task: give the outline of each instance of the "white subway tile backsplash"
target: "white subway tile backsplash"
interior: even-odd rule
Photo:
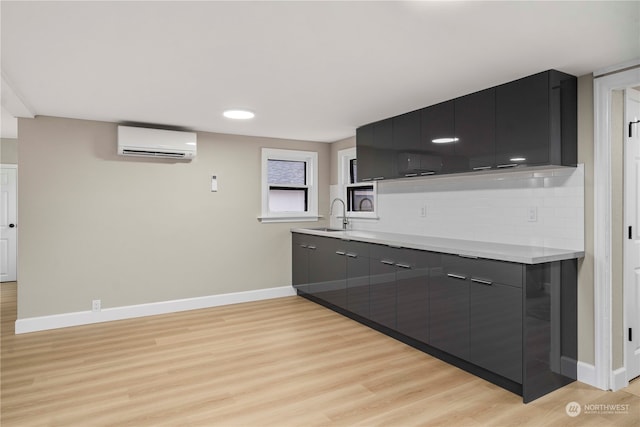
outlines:
[[[352,219],[353,228],[358,229],[515,244],[543,246],[580,250],[584,250],[584,165],[573,168],[566,168],[528,172],[522,171],[512,174],[443,177],[405,181],[379,182],[378,187],[378,211],[380,219],[376,221]],[[529,208],[536,208],[537,221],[529,222]],[[422,206],[427,206],[427,217],[421,217]]]

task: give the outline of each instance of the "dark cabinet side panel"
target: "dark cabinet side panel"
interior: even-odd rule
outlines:
[[[305,236],[306,235],[294,233],[292,235],[292,285],[306,292],[306,287],[308,283],[308,251]]]

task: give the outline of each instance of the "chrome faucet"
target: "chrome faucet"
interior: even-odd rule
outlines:
[[[348,220],[346,214],[346,205],[344,201],[340,198],[336,198],[331,201],[329,216],[330,215],[331,217],[334,204],[337,201],[341,202],[343,206],[343,213],[342,226],[343,230],[347,230]]]

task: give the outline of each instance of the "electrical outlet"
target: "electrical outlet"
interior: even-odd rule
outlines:
[[[427,216],[427,205],[423,205],[421,208],[420,215],[422,218],[426,218]]]
[[[538,218],[537,217],[537,207],[533,206],[535,207],[529,207],[528,209],[527,216],[528,222],[537,222]]]
[[[101,310],[101,300],[99,299],[97,299],[92,301],[92,311],[97,312]]]

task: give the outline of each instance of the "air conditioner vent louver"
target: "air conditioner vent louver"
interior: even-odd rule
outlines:
[[[185,158],[185,153],[171,152],[146,151],[141,150],[123,149],[122,155],[140,156],[149,157],[154,157],[175,158]]]
[[[195,157],[197,150],[197,135],[193,132],[187,132],[168,130],[123,126],[118,126],[118,154],[129,156],[161,158],[186,159],[190,160]]]

